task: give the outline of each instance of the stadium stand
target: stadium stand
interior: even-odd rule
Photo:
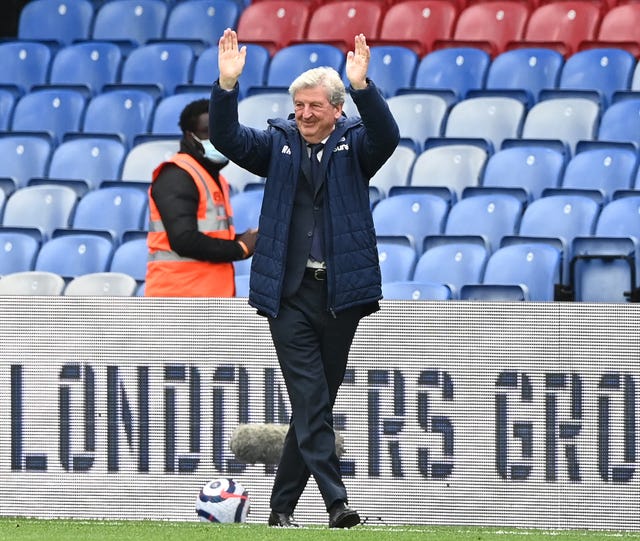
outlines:
[[[382,289],[383,298],[389,300],[423,300],[442,301],[451,299],[451,289],[445,284],[410,281],[402,282],[383,282]]]
[[[63,295],[68,296],[134,296],[137,286],[136,280],[132,277],[124,273],[106,272],[97,272],[74,277],[68,284],[63,291]]]
[[[0,153],[4,158],[0,165],[0,176],[10,184],[8,191],[13,191],[13,189],[25,187],[32,178],[45,177],[54,147],[52,137],[45,133],[24,133],[9,131],[0,135]]]
[[[35,86],[45,84],[49,73],[50,65],[53,54],[49,46],[41,42],[27,41],[8,41],[0,43],[0,64],[2,68],[0,72],[0,84],[14,89],[21,94],[28,92]]]
[[[401,237],[395,237],[378,236],[378,254],[382,278],[382,283],[404,281],[409,280],[413,274],[416,261],[416,250],[409,244],[409,240]]]
[[[0,278],[0,295],[61,295],[65,286],[65,282],[63,278],[55,273],[42,271],[24,271],[5,275]]]
[[[30,40],[48,42],[52,41],[59,45],[68,45],[75,41],[88,39],[95,13],[94,4],[89,0],[33,0],[25,5],[20,14],[18,24],[18,39],[23,40]]]
[[[401,137],[413,142],[416,151],[422,151],[426,140],[432,137],[441,137],[445,119],[449,107],[446,99],[438,95],[427,93],[403,93],[388,98],[387,103],[398,125]]]
[[[378,190],[382,197],[386,197],[389,193],[390,189],[395,186],[406,186],[409,181],[409,177],[411,169],[416,158],[416,152],[409,146],[403,145],[399,145],[391,156],[372,178],[370,182],[370,186]]]
[[[40,248],[40,244],[34,236],[26,232],[15,230],[0,228],[0,276],[13,273],[33,270],[36,257]]]

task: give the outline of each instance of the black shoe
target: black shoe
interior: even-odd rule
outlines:
[[[356,511],[348,507],[344,501],[339,501],[330,508],[329,513],[329,528],[350,528],[361,523],[359,515]]]
[[[294,520],[293,515],[289,513],[282,513],[271,511],[268,521],[268,525],[274,527],[281,527],[290,528],[299,526]]]

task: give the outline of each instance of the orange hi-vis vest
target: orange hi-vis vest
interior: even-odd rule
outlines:
[[[235,293],[234,268],[232,262],[208,262],[182,257],[172,250],[159,212],[151,195],[151,188],[149,188],[150,221],[147,242],[149,251],[146,276],[145,296],[162,297],[233,297]],[[226,180],[220,175],[220,187],[211,176],[193,157],[183,153],[178,153],[155,169],[153,173],[153,182],[157,179],[161,171],[168,163],[172,163],[189,173],[198,189],[199,195],[199,205],[197,211],[198,230],[210,237],[228,240],[233,240],[235,235],[229,189]]]

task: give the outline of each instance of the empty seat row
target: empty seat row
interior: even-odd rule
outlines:
[[[132,277],[127,274],[116,272],[96,272],[78,276],[66,282],[63,277],[55,273],[47,271],[23,271],[0,276],[0,295],[34,295],[47,296],[54,295],[77,296],[138,296],[144,293],[144,285],[136,282]]]

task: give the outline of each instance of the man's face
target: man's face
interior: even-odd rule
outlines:
[[[201,140],[205,140],[209,139],[209,117],[208,113],[203,113],[197,117],[197,119],[194,131],[194,135]]]
[[[341,116],[342,110],[342,105],[334,106],[329,102],[325,88],[318,86],[318,87],[302,89],[297,92],[294,97],[294,103],[295,119],[299,130],[306,141],[313,144],[320,142],[328,136],[334,129],[336,120]]]

